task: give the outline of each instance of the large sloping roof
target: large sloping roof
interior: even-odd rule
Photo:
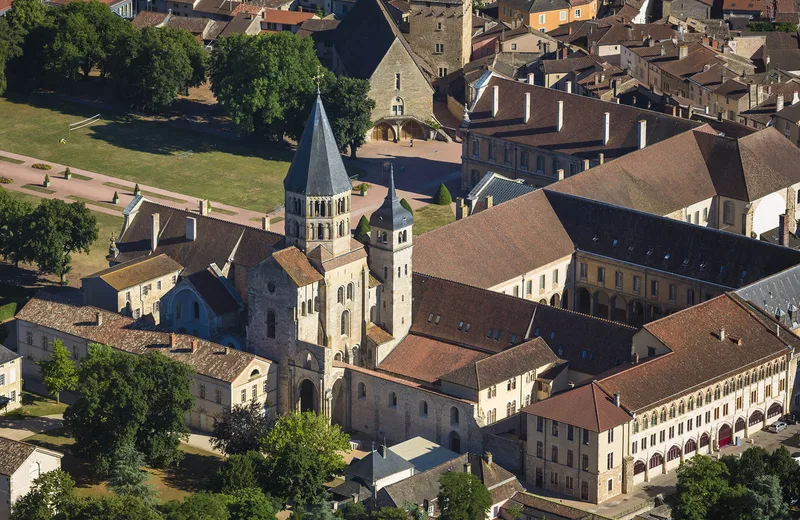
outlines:
[[[568,424],[599,433],[629,422],[632,417],[623,409],[615,405],[610,394],[605,393],[596,383],[590,383],[535,403],[522,409],[522,412]]]
[[[13,475],[37,448],[33,445],[27,443],[9,439],[4,437],[0,437],[0,474],[9,477]]]
[[[796,328],[800,322],[800,266],[796,266],[765,278],[735,291],[738,296],[756,306],[766,314],[776,319],[791,329]]]
[[[288,173],[284,180],[284,187],[286,191],[311,196],[331,196],[346,193],[352,191],[352,184],[346,171],[320,96],[318,95],[313,106],[307,123],[298,145]]]
[[[432,338],[409,334],[400,343],[378,366],[379,370],[432,385],[442,376],[453,370],[473,363],[477,360],[488,357],[487,353]]]
[[[0,343],[0,365],[21,357],[18,353],[12,351]]]
[[[413,468],[412,464],[392,451],[381,446],[381,451],[373,451],[362,458],[351,463],[344,471],[348,477],[355,478],[368,485],[372,485],[374,482]]]
[[[86,278],[100,278],[116,290],[120,291],[147,281],[181,271],[183,267],[164,253],[153,256],[140,258],[116,265],[93,274]]]
[[[396,193],[394,179],[392,170],[390,177],[390,186],[387,195],[382,204],[378,209],[373,212],[369,219],[371,226],[391,230],[395,230],[413,225],[413,215],[405,208],[401,205],[400,200]]]
[[[333,37],[334,46],[339,57],[342,61],[349,76],[365,79],[370,78],[396,39],[403,40],[402,35],[384,6],[381,0],[366,0],[357,2],[338,26]]]

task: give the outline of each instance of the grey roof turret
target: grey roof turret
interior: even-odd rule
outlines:
[[[324,108],[320,97],[318,94],[304,131],[298,144],[296,152],[288,173],[284,180],[284,187],[286,191],[312,196],[332,196],[352,190],[352,184],[346,172]]]
[[[370,217],[370,226],[390,230],[395,230],[409,226],[413,224],[413,215],[405,208],[400,204],[400,200],[396,195],[392,167],[390,174],[390,185],[388,193],[383,203]]]

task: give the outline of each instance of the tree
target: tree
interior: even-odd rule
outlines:
[[[269,430],[273,422],[272,417],[268,414],[264,404],[254,401],[244,404],[237,404],[229,409],[225,409],[214,425],[211,439],[211,443],[214,448],[228,455],[243,454],[254,450],[258,450],[261,440]]]
[[[175,504],[165,516],[165,520],[230,520],[228,505],[230,498],[226,495],[202,492],[193,494],[185,498],[183,502],[179,504]]]
[[[459,472],[444,473],[440,478],[440,490],[437,499],[441,509],[441,520],[484,520],[493,503],[491,495],[478,477],[471,473]]]
[[[343,511],[343,516],[344,520],[368,520],[368,513],[365,506],[364,506],[363,502],[352,502],[347,504]]]
[[[413,217],[414,212],[409,203],[404,197],[400,201],[401,206],[411,213]]]
[[[8,191],[0,189],[0,255],[12,262],[18,267],[20,261],[25,259],[25,246],[29,237],[27,232],[30,216],[33,210],[31,205],[11,195]],[[0,25],[4,20],[0,18]]]
[[[783,519],[788,517],[788,505],[783,499],[781,484],[778,478],[774,475],[763,475],[756,478],[749,487],[753,494],[753,520],[768,520]]]
[[[217,487],[221,493],[232,493],[240,490],[253,488],[260,489],[261,487],[258,476],[263,470],[264,460],[263,456],[257,451],[252,451],[242,454],[234,454],[230,456],[223,463],[216,474]]]
[[[53,343],[53,350],[49,359],[45,359],[37,363],[41,370],[43,381],[49,393],[56,396],[58,402],[60,403],[60,393],[63,391],[73,391],[77,389],[78,381],[77,369],[67,349],[63,344],[62,340],[56,339]]]
[[[331,86],[327,93],[322,97],[325,102],[326,110],[334,136],[341,152],[344,152],[349,146],[351,159],[357,159],[356,150],[366,142],[366,134],[372,125],[371,115],[376,102],[368,96],[371,83],[367,80],[340,76]]]
[[[276,510],[271,498],[258,489],[249,488],[237,491],[230,495],[230,501],[228,508],[230,520],[275,520],[276,516]]]
[[[97,220],[81,201],[69,204],[59,199],[48,199],[42,201],[31,214],[29,238],[25,256],[35,261],[41,272],[59,275],[63,285],[67,273],[71,270],[70,262],[72,253],[88,253],[91,245],[98,237]]]
[[[768,465],[771,474],[776,476],[781,484],[784,500],[788,504],[793,504],[800,500],[800,467],[785,447],[781,446],[770,455]]]
[[[272,495],[283,499],[285,503],[291,500],[298,504],[307,504],[316,502],[324,491],[323,485],[346,466],[341,453],[349,449],[349,436],[342,432],[339,426],[331,423],[325,418],[312,412],[286,414],[277,419],[274,426],[267,434],[262,441],[261,447],[267,462],[268,484]]]
[[[722,495],[728,488],[728,469],[725,463],[708,457],[696,456],[680,465],[677,471],[678,480],[677,485],[677,502],[674,508],[673,513],[677,520],[705,520],[716,505]]]
[[[109,486],[117,495],[137,497],[147,504],[153,505],[156,498],[156,490],[147,483],[148,473],[141,469],[145,464],[144,455],[135,449],[132,444],[124,444],[118,448],[115,454],[109,482]]]
[[[452,198],[450,193],[446,186],[442,183],[438,188],[433,200],[433,204],[440,205],[450,205],[452,202]]]
[[[212,52],[209,65],[211,88],[218,101],[232,119],[240,135],[260,134],[273,139],[280,139],[292,127],[296,128],[299,123],[294,121],[307,105],[308,99],[316,89],[314,79],[321,67],[310,39],[301,39],[287,30],[275,35],[252,35],[238,34],[218,40]]]
[[[46,520],[57,519],[56,512],[71,509],[77,500],[74,481],[67,473],[60,470],[55,470],[41,475],[35,479],[29,492],[14,503],[14,508],[9,520]]]
[[[375,511],[374,511],[372,516],[374,520],[408,520],[408,514],[405,510],[401,508],[389,507],[383,507]]]
[[[65,516],[67,520],[163,520],[163,516],[142,498],[134,496],[120,496],[112,495],[99,497],[93,496],[86,497],[76,501],[74,506],[69,509]]]
[[[354,236],[355,239],[363,243],[368,243],[370,238],[371,227],[368,218],[363,214],[358,223]]]
[[[118,96],[133,108],[148,111],[163,111],[169,108],[177,98],[178,94],[187,95],[189,88],[198,86],[205,80],[207,56],[206,52],[188,31],[169,27],[161,28],[151,27],[130,35],[127,39],[128,44],[121,50],[119,59],[113,69],[117,85],[116,91]]]

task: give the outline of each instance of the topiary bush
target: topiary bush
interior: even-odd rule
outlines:
[[[49,174],[46,174],[44,180],[44,184],[43,182],[44,187],[48,187],[51,185],[51,181],[49,177]]]
[[[68,180],[70,180],[72,176],[72,174],[69,167],[67,167],[64,173],[65,178]]]
[[[120,198],[117,191],[115,191],[115,192],[112,199],[113,204],[118,204]]]
[[[355,239],[363,243],[367,243],[370,237],[371,227],[369,221],[365,215],[362,215],[361,219],[360,219],[355,232]]]
[[[439,187],[435,195],[433,200],[433,204],[440,205],[450,205],[452,202],[452,198],[450,193],[446,186],[442,183]]]
[[[401,206],[403,207],[413,215],[415,213],[414,212],[407,200],[403,197],[400,201]]]
[[[135,186],[134,191],[134,195],[136,196],[141,195],[141,190],[138,184],[138,182]]]

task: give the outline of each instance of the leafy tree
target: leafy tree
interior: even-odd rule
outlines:
[[[747,486],[755,482],[756,478],[769,472],[769,464],[770,454],[764,448],[758,447],[753,447],[744,451],[739,458],[735,457],[726,457],[725,463],[728,467],[728,471],[730,478],[732,484],[741,484]]]
[[[77,499],[75,492],[75,482],[67,473],[60,470],[55,470],[41,475],[35,480],[29,492],[14,503],[14,508],[9,520],[49,520],[58,518],[55,512],[72,509]]]
[[[408,516],[413,520],[426,520],[428,517],[427,509],[426,511],[421,505],[414,503],[406,502],[403,507],[408,512]]]
[[[11,4],[11,8],[7,11],[4,17],[7,21],[9,25],[9,29],[17,32],[23,37],[31,30],[44,24],[48,10],[47,6],[39,0],[13,0]]]
[[[346,466],[341,453],[349,449],[349,436],[342,432],[339,426],[329,423],[327,419],[312,412],[290,413],[278,418],[274,426],[263,439],[261,448],[267,460],[269,492],[287,502],[292,499],[296,504],[305,504],[317,502],[324,490],[323,485]]]
[[[254,450],[258,450],[261,440],[269,430],[273,422],[264,405],[254,401],[247,404],[234,405],[231,409],[225,409],[214,425],[211,440],[212,446],[228,455],[243,454]]]
[[[784,500],[787,504],[793,504],[800,500],[800,467],[785,447],[781,446],[770,455],[768,464],[771,474],[776,476],[781,484]]]
[[[776,476],[772,475],[761,475],[754,480],[750,485],[750,489],[753,494],[753,520],[766,520],[783,519],[788,517],[788,504],[784,501],[780,482]]]
[[[286,133],[293,133],[292,128],[297,128],[298,123],[294,121],[299,113],[308,106],[308,100],[315,90],[314,78],[318,73],[320,64],[310,38],[301,39],[287,30],[275,35],[255,35],[236,34],[218,41],[211,54],[209,69],[212,91],[221,105],[231,117],[240,135],[260,134],[278,140]]]
[[[743,485],[737,485],[733,487],[727,487],[720,493],[719,498],[710,510],[708,518],[717,518],[729,520],[753,520],[752,512],[754,507],[753,500],[754,496],[753,492]]]
[[[404,197],[400,201],[401,206],[403,207],[413,215],[415,213],[414,212],[409,203]]]
[[[230,495],[231,499],[228,508],[230,520],[275,520],[276,516],[276,509],[271,498],[258,489],[249,488],[237,491]]]
[[[165,516],[165,520],[229,520],[230,516],[228,510],[228,504],[231,498],[226,495],[203,492],[193,494],[185,498],[183,502],[172,506]]]
[[[131,496],[139,498],[148,505],[154,504],[156,497],[156,490],[147,483],[148,473],[141,469],[145,464],[144,455],[135,449],[132,444],[124,444],[117,449],[114,459],[108,486],[119,496]]]
[[[769,32],[774,31],[774,26],[769,22],[763,22],[757,21],[755,22],[751,22],[748,27],[749,27],[750,31],[759,32]]]
[[[709,512],[713,510],[723,493],[729,488],[728,483],[729,472],[725,463],[708,457],[696,456],[680,465],[677,471],[677,491],[678,497],[673,512],[677,520],[704,520],[709,517]]]
[[[318,500],[305,510],[301,518],[304,520],[337,520],[329,504],[320,497],[319,496]]]
[[[97,220],[81,201],[69,204],[59,199],[43,200],[32,212],[30,230],[25,256],[35,261],[41,272],[59,275],[63,284],[65,280],[65,276],[71,269],[70,263],[72,253],[88,253],[91,245],[98,237]]]
[[[351,159],[357,159],[356,152],[359,147],[366,143],[366,134],[372,125],[371,115],[376,102],[368,96],[371,83],[367,80],[340,76],[331,86],[327,93],[323,97],[333,133],[340,150],[344,152],[349,146]]]
[[[144,29],[141,33],[135,32],[127,38],[127,45],[121,50],[119,59],[113,68],[117,86],[117,95],[134,108],[149,111],[163,111],[170,107],[177,98],[178,94],[187,95],[189,88],[198,86],[205,80],[207,53],[188,31],[180,29],[151,27]]]
[[[77,389],[78,379],[76,366],[67,349],[63,344],[62,340],[56,339],[53,343],[53,349],[50,359],[45,359],[37,363],[41,370],[44,384],[47,388],[49,393],[56,396],[58,402],[60,403],[60,393],[63,391],[73,391]]]
[[[363,502],[352,502],[347,504],[343,511],[343,516],[344,520],[368,520],[368,513],[365,506],[364,506]]]
[[[31,205],[13,196],[6,190],[0,189],[0,255],[13,262],[17,267],[20,260],[25,260],[25,245],[29,238],[27,231],[30,215],[33,210]],[[0,18],[0,26],[4,20]]]
[[[408,514],[405,510],[401,508],[389,507],[383,507],[375,511],[374,511],[372,516],[374,520],[408,520]]]
[[[478,477],[471,473],[459,472],[444,473],[440,478],[440,490],[437,499],[441,509],[441,520],[484,520],[492,504],[491,494]]]
[[[450,193],[446,186],[442,182],[437,190],[433,200],[433,204],[440,205],[450,205],[452,202],[452,198]]]
[[[257,451],[251,451],[243,454],[233,454],[222,464],[217,473],[216,477],[218,490],[223,493],[232,493],[239,490],[255,488],[259,490],[260,486],[258,475],[262,470],[264,463],[264,457]]]
[[[797,33],[798,29],[797,24],[789,23],[783,23],[775,25],[775,31],[779,32],[792,33]]]
[[[162,515],[142,498],[134,496],[120,496],[113,495],[100,497],[91,496],[80,499],[63,515],[69,520],[163,520]]]
[[[362,216],[358,223],[354,236],[355,239],[363,243],[368,243],[370,236],[371,226],[368,219],[364,214]]]

